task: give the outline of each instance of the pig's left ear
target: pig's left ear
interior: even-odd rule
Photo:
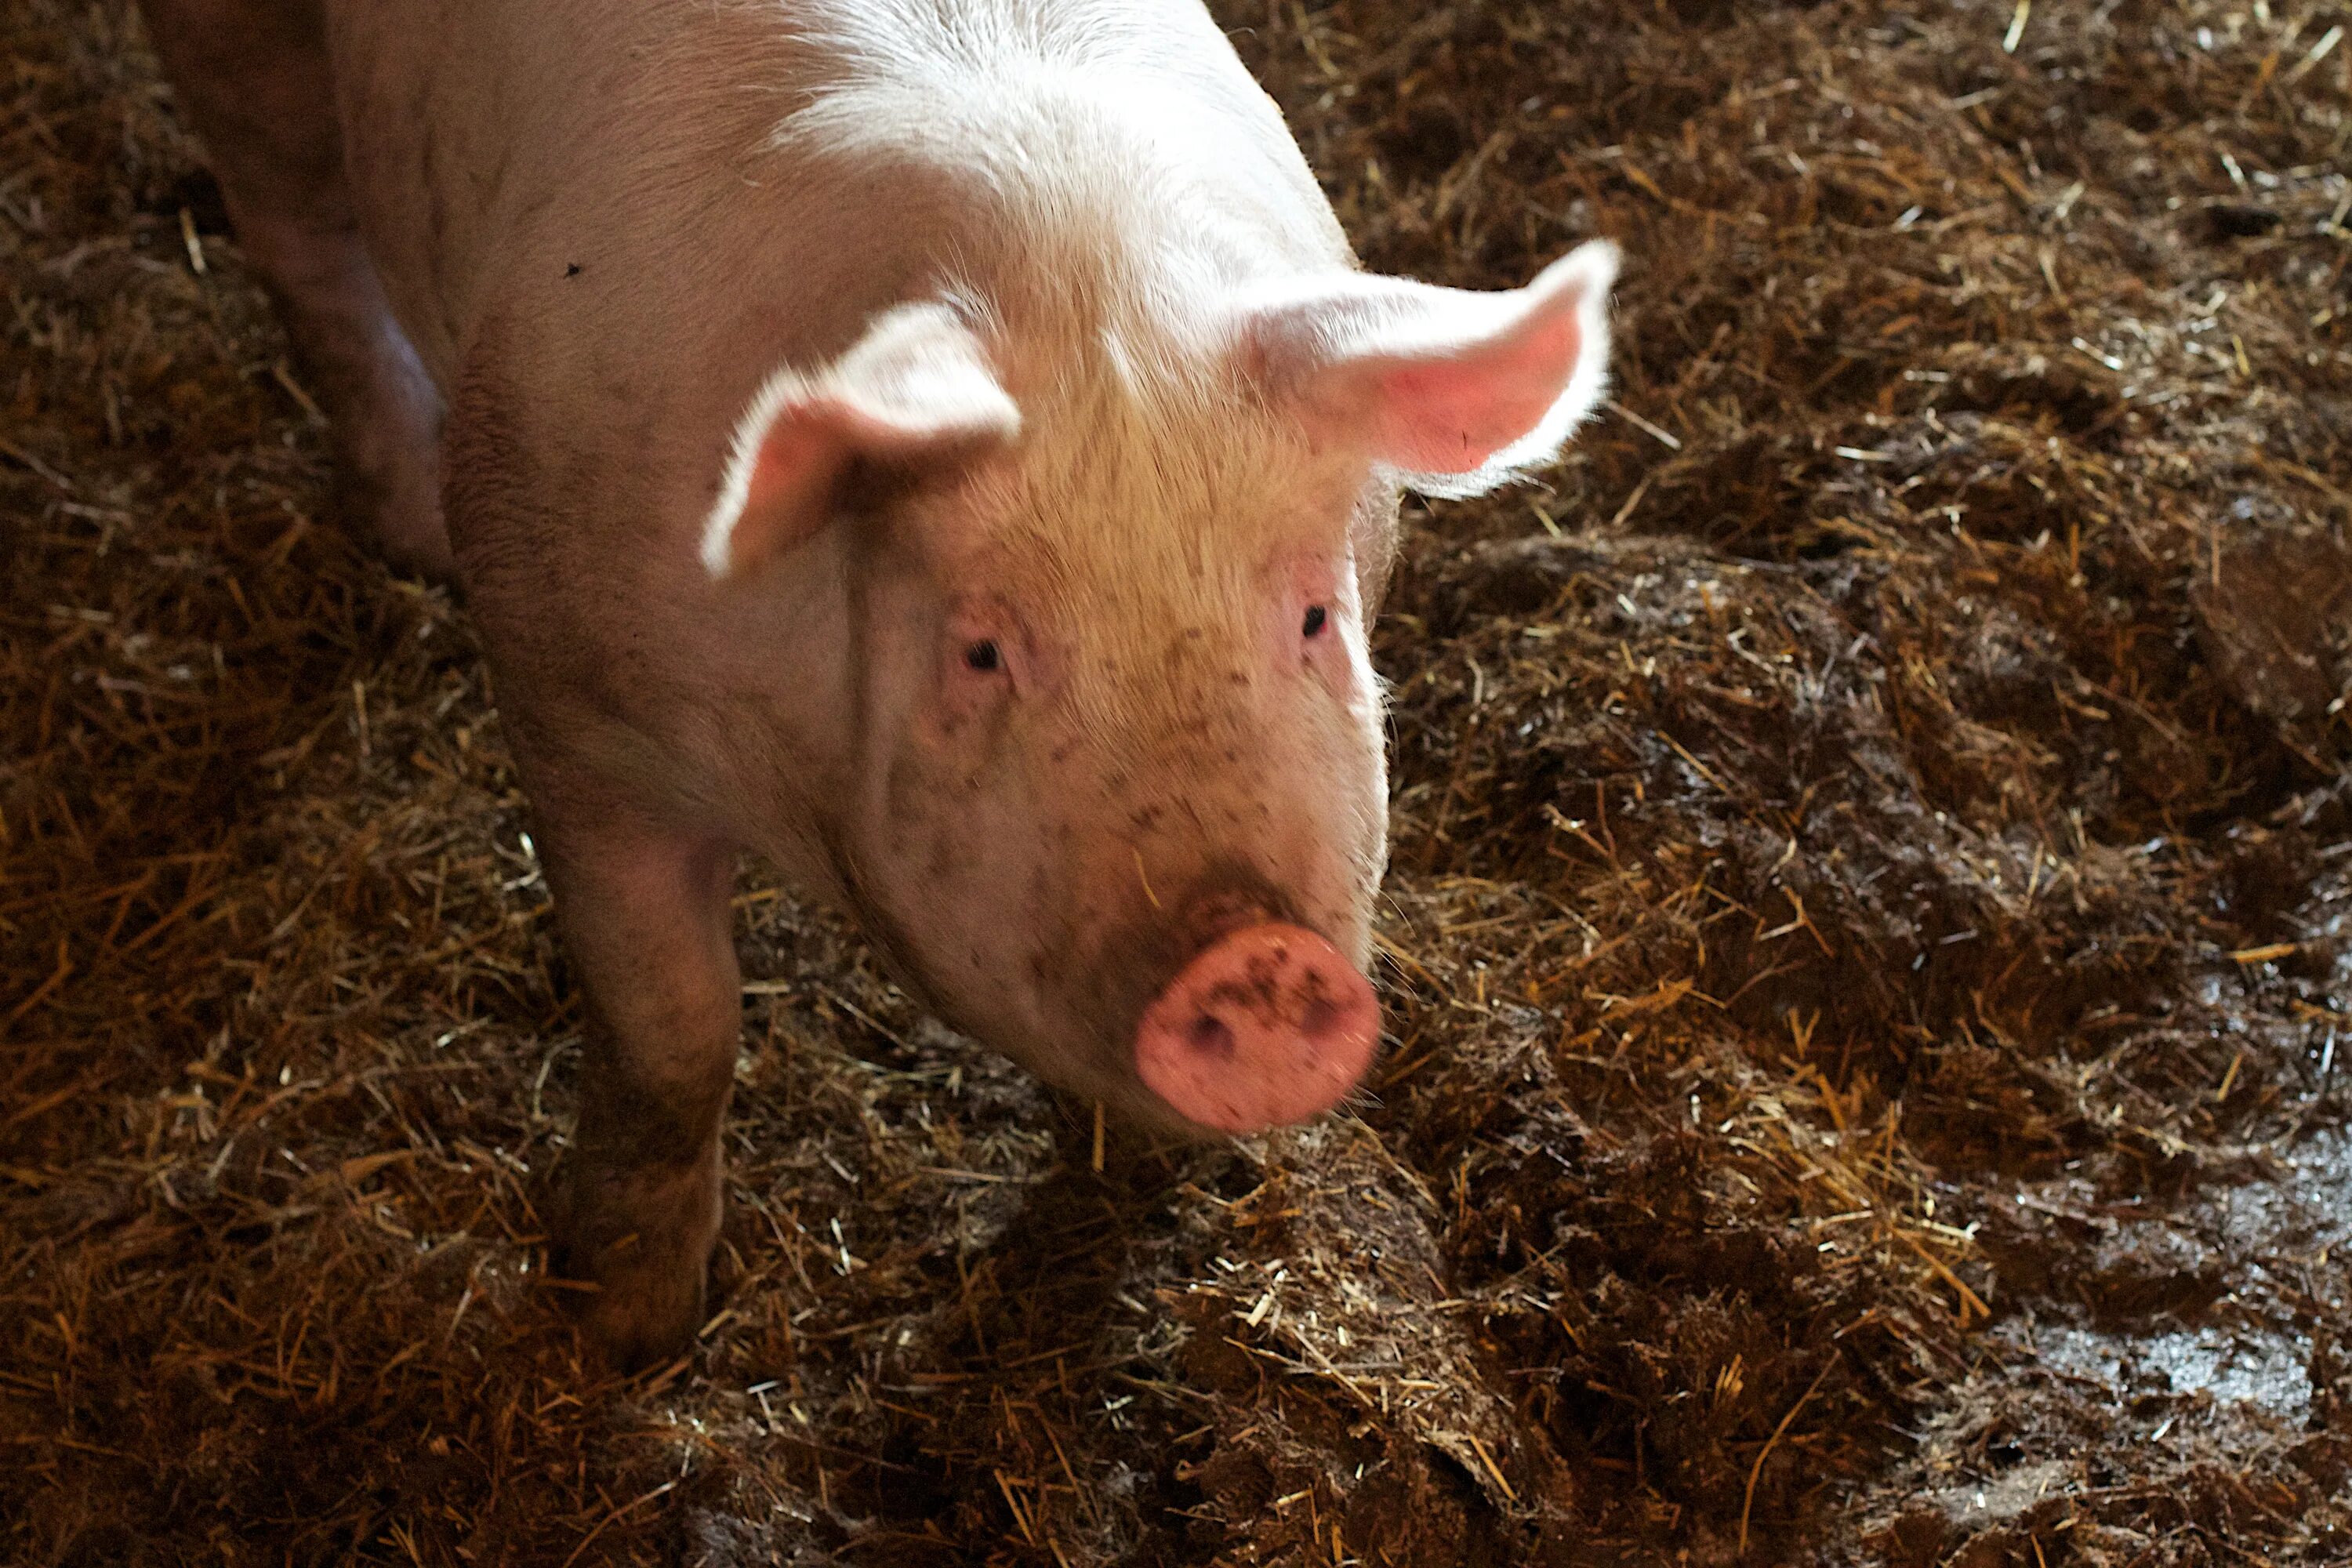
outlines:
[[[989,365],[982,342],[959,314],[944,304],[926,302],[900,306],[877,318],[858,342],[831,364],[810,374],[787,368],[771,376],[738,423],[718,497],[703,530],[700,556],[714,579],[739,575],[814,534],[827,521],[835,487],[854,464],[862,461],[908,468],[933,467],[1014,437],[1020,426],[1019,412]]]
[[[1518,289],[1490,293],[1455,290],[1388,278],[1356,276],[1245,306],[1241,329],[1244,354],[1270,400],[1302,423],[1317,447],[1353,447],[1396,471],[1412,489],[1444,497],[1481,493],[1552,455],[1603,395],[1608,347],[1607,297],[1619,263],[1616,247],[1603,240],[1584,245]]]

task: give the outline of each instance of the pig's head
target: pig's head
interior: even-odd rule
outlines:
[[[1366,639],[1391,556],[1399,487],[1470,494],[1549,454],[1601,396],[1612,249],[1591,245],[1514,292],[1478,295],[1350,274],[1232,298],[1174,334],[1161,308],[1050,331],[1020,304],[922,301],[887,310],[831,366],[776,375],[744,418],[703,552],[723,592],[750,592],[796,556],[839,575],[848,646],[833,664],[840,739],[814,833],[842,898],[903,979],[947,1020],[1063,1086],[1161,1127],[1195,1133],[1247,1131],[1311,1118],[1346,1097],[1374,1058],[1381,1014],[1365,970],[1387,833],[1382,709]]]

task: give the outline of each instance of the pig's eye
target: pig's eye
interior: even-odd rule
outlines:
[[[967,668],[979,673],[993,673],[1002,667],[1002,655],[996,641],[984,639],[969,644],[964,650],[963,659]]]
[[[1302,622],[1302,636],[1307,638],[1314,638],[1323,632],[1328,621],[1328,614],[1325,606],[1318,605],[1309,606],[1306,611]]]

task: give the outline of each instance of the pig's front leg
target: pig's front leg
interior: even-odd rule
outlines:
[[[578,1121],[561,1185],[557,1218],[560,1270],[595,1288],[583,1300],[588,1332],[614,1364],[630,1369],[678,1352],[703,1322],[707,1261],[719,1227],[722,1178],[719,1132],[739,1047],[741,989],[731,934],[732,847],[719,840],[655,826],[621,813],[541,804],[544,857],[562,928],[585,990],[590,1011]]]

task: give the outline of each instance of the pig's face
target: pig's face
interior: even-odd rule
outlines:
[[[1066,1088],[1162,1126],[1239,1131],[1313,1113],[1344,1094],[1369,1060],[1378,1019],[1361,975],[1385,843],[1385,779],[1379,690],[1367,657],[1364,582],[1393,527],[1394,494],[1357,462],[1315,458],[1240,403],[1139,421],[1097,395],[1025,398],[1022,440],[946,485],[877,510],[853,571],[859,749],[834,846],[838,873],[870,934],[943,1017]],[[1218,999],[1178,997],[1155,1060],[1142,1026],[1179,976],[1206,961]],[[1258,927],[1291,931],[1277,959],[1247,939],[1203,960],[1222,941]],[[1251,1014],[1253,983],[1277,994]],[[1253,1035],[1253,1016],[1280,1034],[1274,1042]]]
[[[1397,485],[1466,495],[1549,453],[1600,396],[1612,251],[1590,246],[1513,294],[1471,295],[1349,274],[1203,304],[1198,327],[1169,331],[1166,298],[1141,293],[1120,321],[1080,311],[1045,330],[941,300],[897,308],[835,365],[775,376],[743,419],[702,550],[714,576],[751,575],[832,530],[840,582],[849,646],[814,662],[843,670],[825,754],[839,776],[814,809],[830,879],[905,980],[949,1020],[1066,1087],[1164,1127],[1198,1132],[1252,1131],[1310,1117],[1339,1101],[1370,1067],[1380,1016],[1364,968],[1386,836],[1379,691],[1367,658],[1367,621],[1392,551]]]

